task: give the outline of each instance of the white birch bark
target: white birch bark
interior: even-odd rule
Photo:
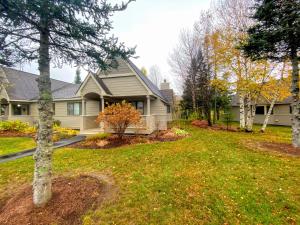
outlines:
[[[244,95],[240,94],[239,95],[239,111],[240,117],[239,115],[240,121],[240,129],[243,130],[245,129],[245,99]]]
[[[269,120],[270,117],[276,101],[277,101],[277,97],[274,97],[272,101],[269,109],[266,116],[264,121],[263,124],[262,129],[261,127],[261,132],[265,132],[265,130],[268,124]]]
[[[252,122],[252,113],[251,100],[248,94],[245,99],[246,101],[246,123],[245,130],[248,132],[252,132],[252,124],[251,126]]]

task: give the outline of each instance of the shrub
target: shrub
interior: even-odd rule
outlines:
[[[100,133],[95,135],[89,136],[86,138],[86,141],[91,141],[95,142],[97,141],[106,139],[112,135],[108,133]]]
[[[11,121],[1,121],[0,124],[0,131],[11,131],[20,132],[24,132],[25,130],[30,128],[29,124],[18,120],[13,120]]]
[[[71,129],[67,128],[63,128],[56,125],[54,125],[53,128],[53,134],[52,141],[54,142],[58,141],[62,139],[67,139],[71,137],[76,136],[78,133],[78,131]]]
[[[189,133],[186,131],[182,129],[177,128],[173,127],[175,128],[172,128],[172,130],[176,135],[181,136],[187,136]]]
[[[96,121],[99,122],[97,123],[104,122],[105,127],[111,127],[118,136],[120,138],[122,138],[125,132],[125,131],[129,125],[137,125],[140,121],[140,113],[129,103],[125,103],[127,102],[123,101],[120,103],[113,104],[105,108],[103,112],[100,113]]]
[[[31,126],[27,128],[24,130],[25,135],[26,134],[35,134],[37,132],[37,128],[33,126]]]
[[[61,121],[59,120],[53,120],[53,126],[57,126],[60,127],[61,125]]]
[[[55,125],[54,127],[53,125],[53,132],[55,133],[59,133],[64,134],[68,136],[74,136],[78,134],[78,131],[76,130],[71,129],[67,128],[60,127]]]

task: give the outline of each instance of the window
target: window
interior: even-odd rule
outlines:
[[[13,115],[29,115],[29,105],[27,104],[14,104],[12,105],[13,111]]]
[[[54,114],[55,116],[55,103],[52,103],[53,116]]]
[[[132,101],[134,102],[130,102],[133,106],[134,107],[139,111],[141,115],[144,115],[144,102],[142,101]]]
[[[81,115],[82,111],[81,113],[82,106],[81,108],[81,104],[80,102],[76,102],[74,103],[68,103],[68,115],[78,116]]]
[[[256,109],[256,114],[260,115],[264,115],[264,106],[257,106]]]
[[[171,109],[170,105],[167,105],[167,113],[171,113]]]

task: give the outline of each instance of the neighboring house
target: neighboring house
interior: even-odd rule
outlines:
[[[167,122],[172,120],[173,91],[169,87],[165,81],[162,85],[162,91],[156,86],[129,60],[119,60],[119,65],[117,69],[113,69],[108,72],[104,73],[100,71],[96,73],[89,73],[81,85],[73,84],[53,79],[51,79],[52,93],[54,99],[53,103],[54,119],[61,121],[61,126],[71,128],[80,129],[83,134],[89,134],[104,131],[104,127],[95,122],[98,114],[103,110],[106,105],[124,100],[133,104],[142,116],[141,124],[137,127],[129,127],[126,132],[129,133],[136,133],[149,134],[158,129],[162,130],[167,129]],[[0,89],[0,104],[0,120],[19,120],[33,124],[38,120],[38,107],[37,102],[39,93],[36,80],[39,76],[33,74],[4,67],[0,67],[0,76],[7,78],[8,87]],[[105,128],[108,133],[113,130]]]
[[[282,101],[278,102],[275,104],[270,117],[269,122],[268,124],[275,125],[291,126],[291,121],[292,117],[291,110],[292,97],[290,96]],[[270,104],[267,100],[262,98],[258,103],[256,107],[256,114],[255,118],[254,123],[258,124],[262,124],[269,109],[270,105]],[[236,95],[234,96],[233,96],[231,104],[234,121],[239,121],[240,114],[239,113],[239,100],[237,95]]]

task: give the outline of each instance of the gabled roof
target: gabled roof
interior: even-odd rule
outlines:
[[[168,100],[162,93],[156,85],[152,83],[153,82],[146,77],[141,71],[132,61],[128,59],[127,61],[130,66],[134,71],[140,78],[144,83],[150,90],[154,95],[156,95],[166,102],[169,103]]]
[[[112,95],[111,91],[109,89],[105,84],[101,78],[97,75],[93,73],[92,75],[95,79],[97,82],[101,87],[107,94]]]
[[[170,104],[174,104],[174,93],[172,89],[163,89],[165,90],[160,90],[160,91],[168,102]]]
[[[111,91],[109,89],[105,84],[101,78],[97,75],[92,72],[89,72],[85,79],[84,80],[77,89],[76,92],[76,94],[80,94],[79,93],[84,87],[90,78],[92,78],[96,83],[100,89],[101,90],[105,92],[105,94],[110,95],[112,95]]]
[[[6,91],[7,91],[8,95],[11,100],[38,100],[39,93],[37,81],[36,80],[39,76],[34,74],[6,67],[2,67],[7,79],[10,84]],[[71,98],[75,97],[76,90],[78,89],[79,85],[69,83],[62,81],[51,79],[51,88],[54,99],[60,99]]]

